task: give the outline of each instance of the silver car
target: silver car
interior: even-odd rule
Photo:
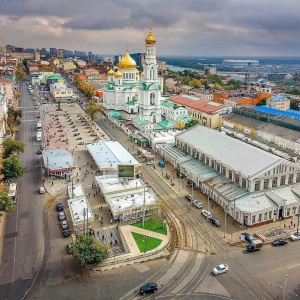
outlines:
[[[201,202],[197,200],[193,200],[193,202],[194,206],[195,206],[199,209],[203,208],[202,207],[202,206]]]

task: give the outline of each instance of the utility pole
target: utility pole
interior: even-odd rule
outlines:
[[[145,221],[145,186],[144,188],[144,192],[143,207],[143,216],[142,221],[143,227],[144,229]]]
[[[227,224],[227,205],[225,205],[224,210],[224,238],[226,238],[226,234]]]
[[[207,212],[209,212],[209,194],[208,196],[208,207]],[[208,213],[207,215],[207,222],[208,220]],[[209,193],[209,191],[207,192]]]
[[[289,292],[295,296],[297,297],[298,295],[291,291],[286,289],[287,286],[288,276],[287,274],[285,280],[283,287],[282,285],[269,282],[269,285],[273,285],[278,287],[282,289],[283,291],[283,298],[281,299],[286,300],[286,293]]]

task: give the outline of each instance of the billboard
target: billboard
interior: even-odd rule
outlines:
[[[125,164],[127,165],[118,165],[118,177],[121,178],[135,178],[135,165],[131,165]]]

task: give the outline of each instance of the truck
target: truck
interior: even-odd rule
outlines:
[[[257,239],[256,240],[252,240],[252,242],[247,244],[247,251],[250,252],[258,251],[262,248],[263,244],[263,242],[261,240]]]

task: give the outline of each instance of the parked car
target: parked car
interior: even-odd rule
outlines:
[[[44,194],[45,193],[45,189],[42,185],[40,188],[39,186],[39,192],[40,194]]]
[[[38,149],[37,152],[37,154],[42,154],[43,150],[42,149]]]
[[[63,236],[65,237],[69,237],[70,235],[70,230],[66,229],[62,231]]]
[[[158,166],[163,167],[161,168],[165,167],[165,162],[163,161],[159,161],[158,164]]]
[[[150,282],[152,283],[148,283],[144,285],[140,288],[140,294],[145,295],[147,293],[156,293],[158,289],[157,286],[158,285],[154,282]]]
[[[64,212],[62,211],[61,210],[58,214],[58,219],[61,221],[66,219],[66,216]]]
[[[155,161],[153,160],[149,161],[147,161],[147,165],[154,165],[155,163]]]
[[[284,239],[277,239],[275,240],[271,243],[275,246],[282,246],[287,244],[288,242]]]
[[[69,245],[68,243],[66,247],[68,254],[72,254],[73,252],[73,247],[72,243],[69,243]]]
[[[250,243],[254,240],[254,239],[251,234],[245,232],[240,235],[243,235],[246,241]]]
[[[225,264],[221,264],[217,266],[213,269],[213,274],[216,275],[217,275],[228,272],[229,269],[227,265]]]
[[[203,208],[202,207],[201,201],[200,203],[198,200],[194,200],[192,201],[194,205],[195,206],[199,209]]]
[[[61,226],[63,230],[68,229],[69,229],[69,225],[67,221],[68,220],[62,220],[61,222]]]
[[[212,214],[210,212],[206,210],[202,210],[202,213],[205,217],[210,219],[212,216]]]
[[[195,200],[194,199],[193,195],[189,194],[185,196],[186,198],[187,199],[191,201]]]
[[[221,226],[219,220],[217,218],[213,217],[212,218],[211,216],[210,221],[214,226],[219,227]]]
[[[293,233],[290,237],[291,240],[300,240],[300,231],[298,232]]]
[[[57,203],[56,205],[56,209],[58,212],[63,211],[64,208],[63,207],[62,203]]]

